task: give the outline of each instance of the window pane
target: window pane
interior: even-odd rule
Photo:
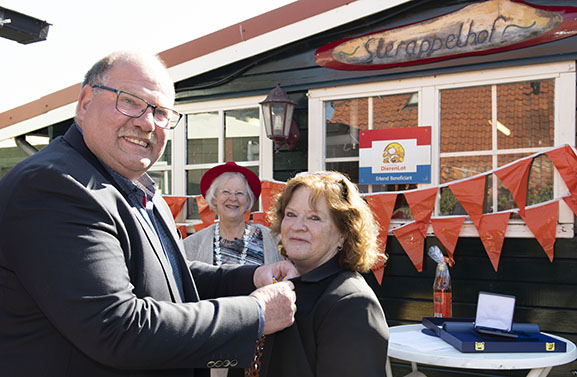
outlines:
[[[470,177],[492,170],[490,156],[478,156],[474,157],[461,157],[441,158],[441,183],[445,183]],[[440,205],[440,215],[466,215],[466,212],[451,191],[449,187],[442,187],[440,190],[441,194]],[[487,204],[489,200],[491,191],[491,180],[487,176],[486,183],[486,194],[485,199],[484,212],[487,212]]]
[[[418,92],[377,97],[373,97],[373,129],[382,129],[408,127],[414,127],[418,126]]]
[[[218,162],[218,138],[220,127],[218,112],[209,112],[205,113],[191,114],[187,115],[187,164],[215,163]]]
[[[358,99],[350,99],[331,101],[325,102],[326,142],[326,157],[358,157],[358,148],[359,130],[364,130],[368,129],[368,98],[360,98]]]
[[[530,169],[528,186],[527,191],[527,200],[526,205],[528,206],[545,202],[553,199],[553,188],[554,166],[550,159],[545,155],[540,155],[534,158]],[[498,206],[499,211],[516,208],[518,207],[514,200],[512,193],[499,181]],[[523,154],[505,155],[499,156],[499,166],[503,166],[531,154]],[[513,213],[510,218],[521,219],[520,214]]]
[[[171,180],[172,170],[164,170],[158,171],[160,170],[153,171],[149,170],[148,173],[154,181],[158,190],[164,195],[168,195],[172,194]]]
[[[155,164],[155,166],[159,165],[164,166],[171,165],[172,147],[172,141],[170,138],[167,142],[166,147],[163,153],[160,157]]]
[[[502,149],[544,147],[553,146],[554,140],[554,80],[534,81],[497,85],[498,117],[498,148]]]
[[[326,170],[337,171],[342,173],[348,176],[350,180],[354,183],[358,183],[359,176],[358,167],[358,162],[326,162]],[[368,185],[362,185],[358,187],[361,191],[361,186],[366,187]]]
[[[443,90],[440,92],[441,98],[441,153],[452,152],[487,150],[492,150],[492,141],[491,126],[490,122],[492,118],[491,103],[492,99],[491,94],[491,86],[483,86],[481,87],[463,88]]]
[[[200,181],[203,174],[209,169],[195,169],[193,170],[186,170],[187,186],[187,192],[186,190],[187,195],[201,195],[200,185]]]
[[[238,162],[241,161],[259,161],[259,145],[260,125],[259,112],[258,108],[250,108],[252,109],[233,110],[225,112],[225,160]]]
[[[186,170],[187,188],[186,195],[201,195],[200,186],[200,181],[203,174],[209,169],[197,169],[193,170]],[[186,219],[193,220],[200,220],[198,212],[198,208],[196,200],[190,199],[187,200]]]

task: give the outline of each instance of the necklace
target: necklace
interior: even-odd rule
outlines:
[[[221,254],[220,239],[221,241],[219,223],[216,223],[214,234],[214,252],[217,266],[222,266]],[[252,228],[249,224],[245,229],[243,236],[243,247],[240,258],[239,264],[243,265],[246,261],[247,252],[248,246],[249,236],[251,232]]]

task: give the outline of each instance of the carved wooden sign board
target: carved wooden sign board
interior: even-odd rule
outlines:
[[[489,54],[532,46],[569,37],[577,34],[577,7],[542,6],[532,5],[520,0],[490,0],[480,3],[475,3],[450,13],[420,22],[330,43],[318,49],[315,53],[315,60],[318,65],[338,70],[361,70],[380,69],[428,63],[468,56]]]

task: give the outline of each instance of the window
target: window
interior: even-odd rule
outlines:
[[[445,183],[490,171],[526,156],[560,145],[575,142],[575,75],[574,62],[520,67],[370,84],[314,90],[309,93],[309,124],[321,126],[311,128],[310,138],[320,142],[309,147],[311,170],[329,169],[344,172],[358,182],[358,136],[360,130],[404,127],[431,126],[432,136],[432,182],[418,187],[437,186],[441,187],[433,216],[466,214]],[[554,166],[546,156],[542,155],[534,159],[530,173],[527,205],[540,203],[558,197],[567,191],[564,184],[555,173]],[[517,207],[511,195],[494,174],[488,175],[485,191],[484,213],[496,212]],[[561,202],[559,218],[558,237],[573,237],[573,213]],[[518,214],[513,214],[507,232],[507,237],[532,237]],[[403,196],[399,195],[392,221],[394,227],[412,218]],[[416,187],[407,185],[360,185],[362,192],[402,191]],[[461,236],[478,236],[472,223],[467,222],[461,232]]]
[[[178,107],[178,111],[185,113],[184,122],[174,130],[174,140],[184,140],[174,146],[174,171],[175,193],[181,195],[200,195],[200,180],[206,171],[216,165],[229,161],[233,161],[252,170],[263,179],[272,177],[272,142],[266,138],[260,119],[260,111],[258,103],[263,100],[264,96],[186,104]],[[193,220],[199,219],[195,201],[189,199],[186,218]],[[264,158],[259,158],[263,149],[271,164],[266,163]],[[257,204],[253,210],[259,209]],[[181,163],[181,169],[176,165]]]
[[[554,145],[554,109],[555,79],[533,80],[466,88],[440,90],[441,167],[440,178],[443,183],[471,176],[494,169]],[[530,174],[528,205],[535,204],[553,199],[553,180],[554,166],[547,157],[541,156],[534,161]],[[495,212],[515,208],[516,205],[510,193],[493,175],[486,184],[485,212]],[[462,209],[448,188],[442,188],[440,214],[447,215],[462,213]],[[520,215],[513,213],[512,219],[520,219]]]

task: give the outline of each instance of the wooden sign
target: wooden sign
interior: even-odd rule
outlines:
[[[453,12],[421,22],[331,43],[319,48],[315,54],[315,63],[328,68],[343,70],[362,70],[379,69],[428,63],[468,56],[488,54],[527,47],[569,37],[577,34],[577,7],[543,6],[532,5],[520,0],[491,0],[485,2],[472,4]]]

